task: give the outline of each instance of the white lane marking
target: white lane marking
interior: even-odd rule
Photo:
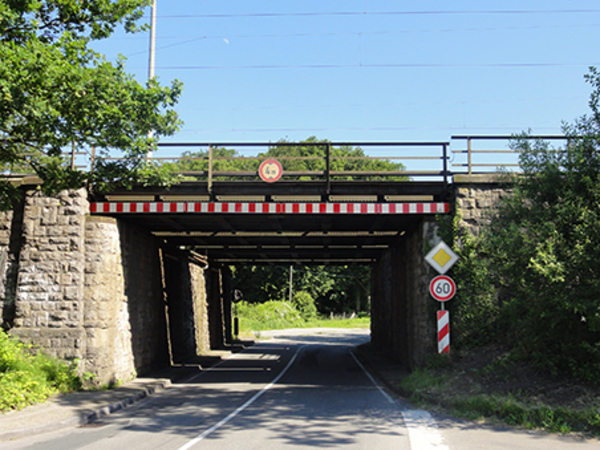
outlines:
[[[393,404],[396,403],[394,399],[383,389],[375,379],[366,369],[363,365],[356,357],[354,353],[355,352],[350,351],[350,353],[355,361],[367,376],[373,384],[389,402]]]
[[[427,411],[421,410],[405,410],[399,409],[408,432],[409,439],[412,450],[449,450],[449,446],[445,445],[444,440],[437,427],[437,424],[433,418]],[[394,404],[396,401],[385,391],[357,358],[351,350],[351,355],[359,366],[375,386],[390,403]]]
[[[437,424],[428,412],[423,410],[400,410],[409,434],[409,438],[412,450],[449,450],[449,447],[445,444],[442,436],[437,428]]]
[[[177,450],[187,450],[200,441],[227,423],[247,408],[261,396],[278,382],[293,364],[300,350],[306,346],[304,345],[299,347],[287,365],[274,380],[257,393],[245,403],[216,424],[211,427],[183,446]]]

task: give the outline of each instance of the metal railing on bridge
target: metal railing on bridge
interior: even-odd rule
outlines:
[[[474,174],[502,172],[519,172],[519,156],[522,152],[509,144],[520,136],[494,135],[458,135],[452,137],[452,158],[450,164],[450,171],[453,175],[458,174]],[[557,142],[567,144],[571,138],[563,135],[528,135],[525,139]]]
[[[185,149],[185,155],[154,158],[152,160],[173,164],[182,169],[179,173],[183,176],[199,180],[207,180],[210,186],[213,180],[242,179],[258,179],[257,171],[261,162],[268,159],[276,159],[283,167],[283,179],[294,180],[322,180],[329,184],[332,180],[371,179],[398,181],[424,177],[447,180],[450,175],[448,168],[448,142],[333,142],[329,143],[309,142],[295,143],[279,142],[277,143],[229,143],[211,144],[203,143],[167,143],[159,144],[159,149]]]
[[[395,181],[418,180],[448,181],[453,175],[462,174],[492,173],[500,171],[519,171],[519,152],[509,144],[517,137],[513,135],[456,135],[448,142],[298,142],[242,143],[158,143],[159,152],[147,160],[155,164],[165,166],[179,175],[182,180],[212,182],[222,180],[249,180],[258,179],[257,171],[261,162],[267,159],[277,159],[283,166],[283,180],[322,180],[328,183],[337,180],[382,180]],[[71,168],[86,171],[92,170],[99,159],[107,161],[118,161],[122,159],[117,157],[99,157],[93,148],[85,151],[73,148],[65,154],[65,159]],[[567,143],[569,138],[562,135],[533,135],[526,138]],[[6,176],[24,174],[22,167],[16,166],[3,171]]]

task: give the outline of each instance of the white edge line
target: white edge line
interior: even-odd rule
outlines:
[[[359,366],[367,376],[373,384],[389,402],[393,404],[396,403],[394,399],[385,391],[375,379],[366,369],[362,363],[358,360],[353,351],[349,351],[354,359]]]
[[[445,450],[449,450],[448,446],[444,445],[444,440],[438,429],[435,421],[427,411],[421,410],[405,410],[399,409],[408,432],[411,449],[418,450],[430,449]],[[362,363],[356,358],[355,354],[351,350],[351,355],[364,372],[387,400],[391,403],[396,403],[394,399],[379,385],[371,374],[367,371]]]
[[[247,408],[268,390],[272,388],[285,374],[294,362],[300,350],[306,346],[300,346],[286,366],[273,381],[266,386],[241,406],[217,423],[177,450],[187,450],[200,441],[227,423]]]

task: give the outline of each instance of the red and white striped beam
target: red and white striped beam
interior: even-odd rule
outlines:
[[[252,203],[230,202],[97,202],[90,204],[90,213],[95,214],[140,214],[157,213],[161,214],[170,213],[222,213],[245,214],[442,214],[449,213],[449,203],[439,203],[433,202],[429,203]]]
[[[449,312],[446,310],[441,310],[437,312],[438,345],[438,354],[450,354],[450,341],[449,318]]]

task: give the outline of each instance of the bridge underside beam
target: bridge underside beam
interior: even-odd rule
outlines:
[[[418,196],[425,201],[446,201],[448,197],[447,187],[442,183],[438,182],[415,181],[357,180],[332,180],[328,189],[327,183],[320,181],[311,181],[296,180],[292,181],[279,181],[275,183],[265,183],[261,181],[214,181],[210,190],[207,182],[183,182],[168,188],[154,187],[136,187],[135,191],[117,190],[111,192],[110,197],[124,198],[142,195],[149,197],[149,201],[164,201],[168,198],[195,198],[207,201],[218,201],[220,196],[260,196],[265,199],[255,201],[280,201],[273,197],[282,196],[318,197],[317,201],[334,201],[336,196],[375,196],[375,201],[387,201],[386,197],[393,196]],[[107,201],[106,196],[96,195],[96,201]]]
[[[181,202],[148,202],[118,203],[104,202],[92,204],[92,213],[96,215],[111,215],[144,228],[157,237],[174,246],[192,249],[209,257],[213,260],[227,264],[237,262],[266,263],[288,263],[343,264],[353,262],[369,263],[374,261],[404,233],[406,228],[423,217],[448,212],[448,203],[345,203],[341,204],[323,203],[297,204]]]

